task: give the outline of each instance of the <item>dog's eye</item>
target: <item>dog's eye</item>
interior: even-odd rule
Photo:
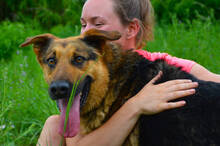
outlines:
[[[76,58],[74,59],[76,63],[80,64],[84,62],[85,58],[81,56],[76,56],[78,57],[74,57]]]
[[[86,59],[85,57],[81,56],[77,56],[73,58],[72,63],[73,64],[79,66],[77,65],[82,65]]]
[[[47,58],[47,62],[49,66],[50,67],[54,67],[56,64],[56,59],[54,58],[49,58],[48,60]]]

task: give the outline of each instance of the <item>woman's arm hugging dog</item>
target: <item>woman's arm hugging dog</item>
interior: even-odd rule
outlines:
[[[189,79],[198,83],[199,85],[194,95],[188,96],[180,100],[186,100],[186,105],[180,108],[165,111],[155,115],[150,116],[146,115],[142,115],[139,121],[125,141],[124,145],[157,146],[220,146],[220,84],[218,83],[199,80],[190,74],[183,71],[179,68],[169,65],[163,60],[150,61],[142,57],[132,50],[123,50],[117,45],[108,41],[120,39],[120,35],[116,32],[109,32],[92,29],[79,36],[62,39],[56,37],[48,34],[34,37],[27,40],[22,46],[26,46],[30,44],[34,44],[34,49],[40,64],[43,69],[46,81],[50,86],[49,92],[52,99],[57,100],[61,110],[61,117],[64,117],[66,102],[69,97],[73,84],[79,81],[80,76],[85,75],[85,77],[81,80],[72,106],[80,107],[81,109],[70,111],[70,117],[73,127],[67,125],[67,132],[63,135],[66,137],[72,137],[77,134],[79,127],[79,115],[80,117],[80,132],[86,134],[99,127],[106,121],[130,98],[137,94],[159,71],[164,72],[162,76],[155,84],[161,83],[167,81],[177,79]],[[61,86],[66,88],[65,93],[59,90]],[[41,50],[40,53],[36,51]]]

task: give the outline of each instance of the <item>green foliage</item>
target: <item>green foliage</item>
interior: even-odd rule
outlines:
[[[34,0],[9,0],[5,1],[0,1],[0,21],[7,19],[14,21],[27,22],[38,21],[42,27],[47,28],[49,28],[58,24],[62,24],[64,25],[66,24],[77,25],[81,22],[78,20],[80,19],[82,4],[83,6],[83,1],[81,0],[61,0],[63,1],[57,0],[38,0],[37,2]]]
[[[30,37],[38,34],[45,33],[51,33],[57,36],[62,37],[75,36],[73,35],[79,34],[80,30],[80,27],[76,25],[74,26],[69,25],[71,24],[65,25],[58,25],[53,27],[49,30],[42,30],[38,23],[33,23],[32,25],[28,24],[16,23],[12,23],[7,21],[0,24],[0,41],[0,59],[10,59],[12,54],[22,49],[25,51],[31,48],[20,48],[19,45],[24,42],[27,37]]]
[[[172,18],[175,17],[182,21],[195,19],[196,18],[205,19],[208,17],[212,17],[218,19],[220,18],[220,1],[218,0],[173,0],[152,0],[152,4],[154,8],[157,18],[158,21],[162,21],[171,22]]]
[[[79,21],[83,4],[85,0],[37,0],[39,1],[31,0],[4,0],[0,2],[0,21],[5,20],[19,21],[26,22],[36,21],[40,22],[41,26],[44,28],[49,28],[58,24],[66,25],[67,24],[71,24],[72,26],[80,24]],[[172,18],[176,16],[179,20],[183,21],[187,19],[191,20],[198,17],[202,19],[206,19],[208,17],[212,17],[218,19],[220,18],[220,0],[151,0],[152,4],[155,9],[155,13],[159,22],[162,21],[171,22]]]
[[[52,27],[48,32],[60,37],[66,37],[78,35],[80,34],[80,31],[81,27],[77,25],[73,26],[69,25],[59,25]]]
[[[8,59],[10,58],[12,53],[18,50],[20,50],[19,46],[23,41],[24,43],[25,38],[29,36],[32,36],[40,32],[39,28],[37,31],[36,29],[35,31],[34,26],[21,24],[22,23],[18,23],[2,22],[4,23],[0,24],[0,45],[0,59],[5,58],[3,59]]]
[[[218,23],[213,23],[210,19],[204,22],[197,20],[191,21],[193,22],[188,21],[187,23],[181,23],[176,19],[174,19],[172,25],[164,24],[161,26],[156,26],[155,31],[155,40],[149,43],[146,49],[152,52],[166,52],[174,56],[183,58],[193,60],[198,63],[205,67],[209,70],[216,73],[220,74],[220,62],[219,58],[220,50],[220,41],[219,43],[220,35],[220,27]]]
[[[36,58],[32,50],[25,53],[21,50],[19,50],[19,53],[14,53],[13,57],[13,61],[8,62],[2,60],[0,64],[0,86],[1,84],[0,93],[1,98],[0,103],[0,141],[0,145],[15,145],[17,146],[32,145],[36,144],[39,133],[45,120],[49,115],[53,114],[58,113],[55,103],[49,100],[47,92],[48,87],[45,82],[42,76],[42,72],[36,60]]]

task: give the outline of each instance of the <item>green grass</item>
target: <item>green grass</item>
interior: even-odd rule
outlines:
[[[0,102],[1,110],[1,117],[0,125],[4,127],[0,131],[1,138],[0,139],[0,144],[11,145],[30,145],[36,143],[36,139],[42,127],[43,122],[49,115],[53,114],[58,113],[55,103],[49,100],[47,93],[47,86],[42,76],[42,73],[40,69],[32,52],[28,52],[24,55],[21,50],[19,53],[13,56],[13,61],[9,62],[1,62],[0,71],[1,69],[0,77],[0,81],[1,87],[0,92],[1,98]]]
[[[47,86],[43,78],[43,74],[37,62],[34,54],[31,49],[28,51],[23,51],[17,47],[15,52],[12,56],[12,60],[0,61],[0,111],[0,145],[13,146],[35,145],[38,137],[45,121],[50,115],[58,113],[56,103],[51,100],[48,95]],[[203,23],[200,21],[196,21],[191,24],[180,24],[176,22],[172,25],[164,25],[156,27],[155,36],[155,41],[149,43],[147,49],[150,51],[154,51],[167,52],[172,55],[180,57],[194,60],[214,72],[220,74],[220,60],[219,56],[220,52],[220,24],[216,23],[214,24],[209,21]],[[54,28],[49,31],[61,36],[66,36],[76,34],[79,30],[77,26],[76,29],[69,31],[68,27],[64,29],[66,33],[64,33],[60,30],[61,26]]]
[[[181,58],[193,60],[198,63],[205,67],[209,70],[216,73],[220,73],[220,56],[219,58],[220,50],[220,25],[219,21],[214,24],[208,20],[202,23],[201,21],[196,20],[192,23],[185,24],[181,23],[177,23],[175,20],[173,25],[167,25],[157,26],[155,29],[155,40],[149,43],[146,49],[151,52],[166,52],[173,56],[181,57]]]

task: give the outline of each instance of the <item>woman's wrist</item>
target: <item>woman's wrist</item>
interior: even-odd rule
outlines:
[[[131,98],[123,105],[127,107],[128,112],[130,112],[133,118],[134,117],[138,119],[142,113],[141,114],[141,109],[140,108],[137,104],[137,102],[135,98],[133,97]]]

